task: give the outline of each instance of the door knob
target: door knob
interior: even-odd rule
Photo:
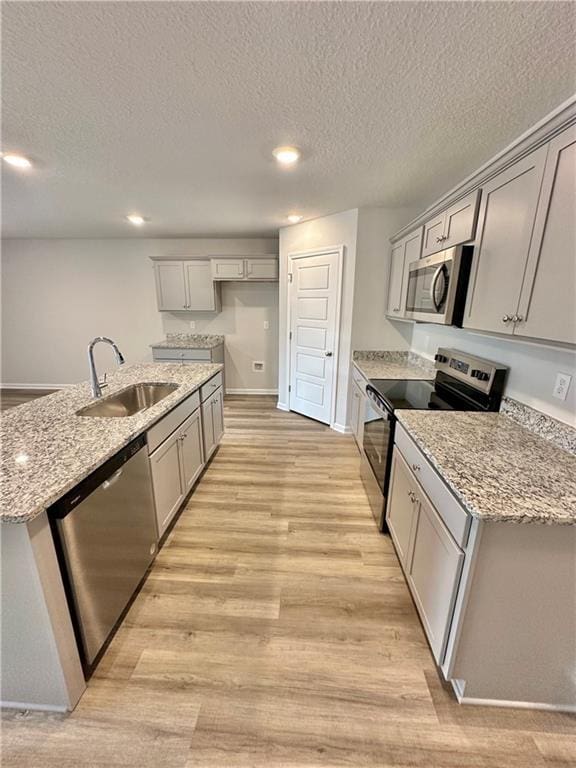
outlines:
[[[332,357],[333,355],[334,354],[330,351],[326,351],[328,352],[325,352],[325,356],[328,357]]]

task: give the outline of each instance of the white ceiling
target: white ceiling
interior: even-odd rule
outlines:
[[[413,2],[304,3],[296,2],[4,2],[2,8],[3,150],[19,151],[33,158],[36,168],[27,174],[3,167],[3,228],[7,237],[89,237],[271,234],[284,224],[287,212],[300,211],[308,218],[366,204],[400,206],[431,201],[576,91],[574,60],[575,19],[573,3]],[[301,146],[304,158],[296,169],[282,172],[274,163],[270,150],[281,143]],[[144,231],[127,225],[122,216],[135,210],[153,219]]]

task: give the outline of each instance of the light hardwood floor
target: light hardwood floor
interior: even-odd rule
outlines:
[[[141,592],[99,666],[76,710],[67,716],[32,713],[6,713],[3,720],[4,766],[24,768],[78,768],[114,766],[148,768],[246,767],[285,768],[348,766],[443,768],[565,768],[576,765],[576,718],[564,714],[459,706],[438,675],[389,539],[377,533],[359,478],[359,456],[353,440],[300,416],[277,411],[273,397],[228,397],[225,404],[226,432],[222,445],[160,553]]]
[[[2,389],[0,392],[0,412],[18,405],[26,403],[43,396],[50,394],[56,390],[48,390],[44,389],[36,390],[10,389]]]

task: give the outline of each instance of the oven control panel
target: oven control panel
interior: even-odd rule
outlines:
[[[451,349],[439,348],[435,356],[435,368],[453,377],[486,394],[490,394],[494,387],[502,389],[507,367],[460,351]]]

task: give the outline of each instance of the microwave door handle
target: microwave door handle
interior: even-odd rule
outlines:
[[[437,312],[441,311],[440,310],[441,304],[436,301],[436,288],[438,280],[440,276],[445,268],[445,264],[443,262],[437,269],[435,273],[431,284],[430,291],[430,297],[434,307]]]

